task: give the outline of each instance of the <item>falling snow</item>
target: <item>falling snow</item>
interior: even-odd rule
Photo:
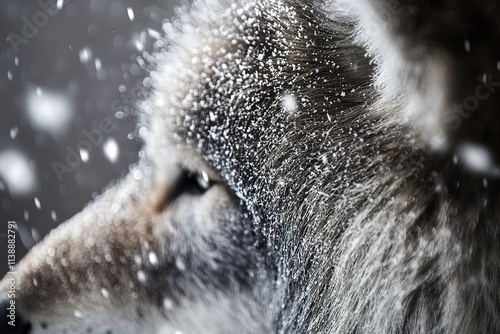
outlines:
[[[89,154],[88,150],[84,148],[80,148],[79,152],[82,162],[86,163],[87,162],[89,161]]]
[[[165,298],[163,302],[163,305],[165,310],[169,310],[173,309],[174,304],[172,300],[168,298]]]
[[[80,50],[79,55],[80,62],[83,64],[88,63],[92,57],[92,53],[90,49],[88,48],[84,48]]]
[[[34,242],[35,243],[39,241],[40,239],[40,235],[38,231],[35,227],[32,227],[31,230],[31,235],[32,239]]]
[[[30,194],[35,190],[36,180],[35,174],[30,166],[30,162],[24,154],[17,150],[10,149],[5,151],[0,151],[0,176],[7,186],[10,192],[14,196],[21,196]]]
[[[297,111],[298,107],[297,102],[297,98],[292,94],[287,94],[283,96],[282,103],[283,109],[287,112],[291,113],[295,113]]]
[[[18,127],[15,127],[10,130],[10,136],[12,140],[16,139],[19,132],[19,131]]]
[[[490,174],[495,171],[495,167],[491,156],[491,152],[485,147],[469,143],[467,143],[460,146],[458,150],[458,162],[462,162],[466,167],[475,172],[480,173],[485,173]]]
[[[180,259],[178,257],[175,261],[175,264],[178,270],[183,271],[185,271],[186,267],[184,262]]]
[[[145,273],[143,272],[145,271],[140,270],[137,272],[137,276],[138,280],[142,283],[145,283],[147,278]]]
[[[128,7],[127,9],[127,13],[130,20],[130,21],[134,21],[134,12],[132,8]]]
[[[148,32],[149,36],[156,40],[161,38],[161,33],[153,29],[149,28],[148,27]]]
[[[102,69],[102,64],[100,59],[98,58],[96,58],[94,62],[95,64],[96,70],[99,71]]]
[[[149,254],[149,260],[150,264],[154,266],[157,265],[158,265],[158,258],[156,254],[157,253],[151,252]]]
[[[108,290],[107,290],[103,288],[101,290],[102,295],[106,298],[109,298],[109,294]]]
[[[40,200],[36,197],[34,197],[34,201],[36,208],[40,210],[41,209],[41,205]]]
[[[36,130],[53,134],[61,133],[66,126],[70,123],[74,115],[73,104],[67,94],[60,92],[53,92],[37,87],[36,90],[30,90],[26,98],[27,103],[26,114],[32,125]]]
[[[466,39],[464,45],[464,47],[467,53],[470,53],[471,47],[470,40]]]
[[[119,156],[119,148],[118,144],[114,138],[110,138],[105,141],[105,142],[103,146],[103,150],[105,155],[108,159],[110,162],[115,163],[117,160]]]

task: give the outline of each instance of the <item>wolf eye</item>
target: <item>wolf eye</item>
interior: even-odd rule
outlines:
[[[207,173],[203,171],[199,173],[194,172],[184,168],[180,167],[175,180],[167,189],[164,196],[158,203],[157,208],[158,212],[162,212],[168,205],[183,195],[191,195],[198,196],[202,195],[218,182],[211,179],[210,178]]]
[[[202,194],[206,192],[214,184],[209,178],[207,173],[203,171],[200,173],[196,173],[186,170],[182,170],[181,175],[180,175],[174,192],[178,195],[182,193]]]
[[[212,183],[209,178],[207,173],[204,171],[202,171],[200,175],[200,173],[195,174],[196,183],[199,189],[203,190],[204,191],[208,190],[211,187]]]

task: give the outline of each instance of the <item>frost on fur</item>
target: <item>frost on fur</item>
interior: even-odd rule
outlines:
[[[167,38],[158,39],[156,52],[146,56],[156,69],[150,73],[151,95],[140,104],[143,114],[139,131],[147,145],[132,173],[34,248],[18,266],[19,288],[15,306],[32,322],[34,333],[98,332],[134,333],[500,333],[500,259],[499,106],[497,69],[500,5],[494,1],[403,1],[363,0],[347,1],[283,0],[246,1],[210,0],[196,2],[191,10],[181,10],[179,19],[164,25]],[[107,149],[110,160],[119,155],[112,142]]]

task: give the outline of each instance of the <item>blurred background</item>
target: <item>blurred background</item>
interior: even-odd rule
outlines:
[[[141,60],[142,53],[152,51],[154,42],[162,33],[162,21],[172,17],[182,0],[3,0],[0,6],[0,95],[0,277],[7,273],[7,223],[14,220],[17,224],[16,263],[38,241],[53,228],[79,211],[109,184],[123,176],[138,159],[141,143],[138,139],[134,102],[142,93],[140,84],[146,75],[145,67]]]

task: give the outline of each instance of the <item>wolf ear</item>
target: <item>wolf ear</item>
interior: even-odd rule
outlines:
[[[376,82],[383,98],[400,102],[395,112],[384,116],[396,122],[409,124],[415,131],[416,136],[423,147],[438,152],[452,152],[465,142],[475,142],[497,152],[500,140],[496,134],[499,128],[500,86],[500,2],[494,1],[466,0],[462,1],[450,0],[437,1],[433,0],[351,0],[348,5],[358,18],[358,41],[364,44],[376,63],[378,70]]]

